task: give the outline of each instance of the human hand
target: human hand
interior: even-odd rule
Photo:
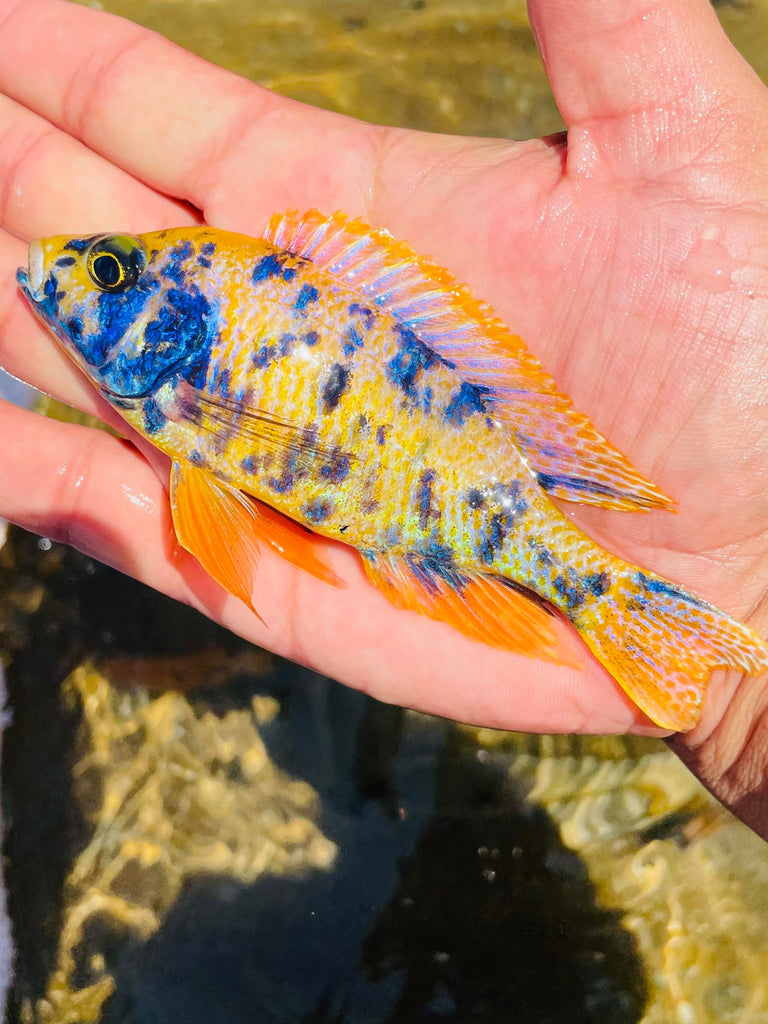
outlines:
[[[768,304],[767,92],[727,43],[706,0],[683,0],[647,6],[536,0],[531,13],[569,136],[523,143],[451,138],[373,127],[287,101],[205,63],[130,23],[56,0],[0,0],[0,364],[69,403],[114,422],[111,413],[39,326],[15,289],[14,268],[26,262],[25,241],[42,234],[137,231],[204,221],[257,236],[273,211],[294,207],[344,210],[390,230],[467,281],[526,342],[580,409],[679,505],[679,513],[641,516],[581,509],[575,515],[591,536],[622,557],[667,576],[764,631],[768,544],[765,528],[766,373],[760,335]],[[543,731],[654,731],[585,650],[582,670],[547,664],[474,644],[444,626],[392,608],[365,580],[352,551],[339,547],[331,557],[347,589],[333,590],[265,551],[253,596],[269,628],[217,587],[175,542],[164,490],[168,466],[154,453],[86,428],[63,425],[2,405],[0,429],[12,442],[0,456],[0,513],[27,527],[79,547],[203,611],[250,639],[387,700],[486,725]],[[674,744],[712,788],[755,826],[768,831],[765,771],[768,713],[764,680],[714,677],[701,724]]]

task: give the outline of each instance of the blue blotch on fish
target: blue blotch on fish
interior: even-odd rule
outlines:
[[[296,334],[286,332],[281,335],[279,342],[281,356],[289,356],[293,348],[293,345],[296,340]]]
[[[319,333],[315,330],[311,330],[303,333],[303,340],[305,344],[309,347],[313,347],[318,344],[319,338]]]
[[[204,242],[200,247],[200,253],[205,256],[212,256],[216,249],[216,244],[213,242]]]
[[[189,459],[190,463],[195,466],[201,468],[205,467],[206,463],[206,459],[198,449],[194,449],[190,452]]]
[[[610,574],[605,571],[597,573],[589,573],[585,574],[582,581],[585,588],[591,596],[601,596],[609,590],[611,581]]]
[[[476,488],[471,488],[467,493],[467,503],[471,509],[475,509],[482,508],[485,503],[486,498],[482,491]]]
[[[150,436],[155,434],[160,431],[166,422],[166,417],[154,399],[148,399],[143,404],[144,427],[146,431]]]
[[[55,262],[55,267],[65,267],[74,265],[76,262],[76,258],[69,256],[60,256]]]
[[[350,376],[350,372],[349,368],[339,363],[334,363],[331,367],[327,378],[323,387],[322,396],[324,407],[326,413],[330,412],[337,407]]]
[[[316,499],[306,504],[303,509],[304,516],[313,524],[319,524],[325,521],[333,511],[333,505],[331,502],[319,499]]]
[[[191,242],[185,241],[170,251],[159,269],[161,275],[175,284],[180,287],[184,284],[186,277],[186,262],[192,254],[193,250]]]
[[[299,292],[294,303],[294,308],[302,313],[309,304],[317,301],[319,296],[317,288],[309,284],[303,284]]]
[[[280,278],[287,283],[296,276],[296,268],[292,266],[285,266],[286,260],[290,258],[288,254],[273,253],[260,258],[255,265],[251,277],[253,283],[257,284],[272,278]]]
[[[241,460],[241,467],[247,474],[253,474],[257,470],[256,462],[253,455],[248,455]]]
[[[87,238],[79,239],[73,239],[66,243],[63,247],[64,250],[70,250],[80,253],[88,249],[93,241],[98,237],[94,235]]]
[[[290,492],[293,488],[295,484],[295,479],[294,472],[287,466],[279,477],[273,477],[267,480],[268,486],[277,493],[282,494]]]
[[[456,426],[461,427],[470,416],[479,413],[485,414],[487,410],[487,399],[493,392],[490,387],[467,382],[463,382],[451,398],[444,411],[444,416],[446,420]]]
[[[83,329],[83,322],[81,318],[77,316],[73,316],[68,318],[65,324],[68,333],[73,342],[78,343],[82,337]]]
[[[351,356],[358,349],[362,348],[364,344],[364,340],[362,335],[355,325],[349,325],[345,333],[343,348],[343,353],[347,356]]]
[[[337,485],[341,483],[347,478],[350,467],[350,456],[346,453],[340,453],[331,460],[320,468],[320,475],[330,483]]]
[[[397,324],[394,329],[399,341],[397,353],[386,363],[386,371],[389,379],[409,397],[418,398],[416,383],[434,366],[440,363],[447,366],[453,365],[441,357],[432,349],[419,340],[413,332]]]
[[[385,444],[386,438],[386,427],[382,425],[378,425],[376,432],[376,441],[377,445],[382,446]]]
[[[417,488],[417,505],[419,517],[419,528],[423,531],[430,527],[430,522],[434,515],[432,504],[432,486],[437,473],[432,469],[423,471],[420,477]]]
[[[349,304],[348,311],[350,315],[358,315],[361,319],[366,330],[370,330],[375,322],[377,315],[373,310],[356,302]]]
[[[100,297],[98,310],[102,330],[96,338],[84,339],[80,347],[92,347],[92,357],[101,356],[100,375],[107,387],[118,395],[139,397],[155,390],[176,373],[198,386],[202,368],[210,358],[211,330],[214,320],[210,304],[197,289],[185,290],[169,289],[165,296],[165,304],[158,309],[156,317],[146,323],[140,345],[116,345],[139,318],[150,295],[149,289],[138,286],[120,295],[105,294]],[[114,348],[114,356],[107,361],[103,360]]]

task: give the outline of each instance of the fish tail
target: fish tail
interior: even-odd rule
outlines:
[[[699,718],[710,673],[714,667],[736,668],[752,675],[768,668],[768,646],[753,630],[683,589],[659,577],[627,566],[600,597],[585,604],[578,613],[569,615],[584,641],[598,660],[605,666],[635,703],[659,726],[676,731],[692,729]]]

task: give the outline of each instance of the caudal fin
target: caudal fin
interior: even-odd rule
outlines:
[[[599,601],[586,607],[573,620],[585,643],[643,712],[661,727],[683,732],[694,727],[700,715],[710,673],[714,667],[738,668],[751,675],[768,669],[768,646],[754,631],[679,587],[651,574],[628,568],[626,575],[612,586]]]

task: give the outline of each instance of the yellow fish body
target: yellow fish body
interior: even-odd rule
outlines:
[[[263,542],[332,585],[338,583],[309,531],[345,542],[359,550],[369,577],[395,604],[446,622],[477,640],[557,661],[549,604],[569,618],[588,646],[642,710],[666,729],[689,729],[697,722],[709,673],[714,666],[735,666],[752,673],[768,668],[768,648],[754,632],[681,588],[607,553],[572,525],[551,498],[628,510],[670,507],[670,501],[627,462],[571,404],[520,341],[447,273],[386,234],[337,213],[328,219],[315,212],[274,217],[260,240],[207,228],[182,228],[135,236],[57,237],[34,243],[18,280],[36,312],[102,393],[135,429],[172,457],[171,500],[177,538],[226,589],[252,605],[253,575]]]

